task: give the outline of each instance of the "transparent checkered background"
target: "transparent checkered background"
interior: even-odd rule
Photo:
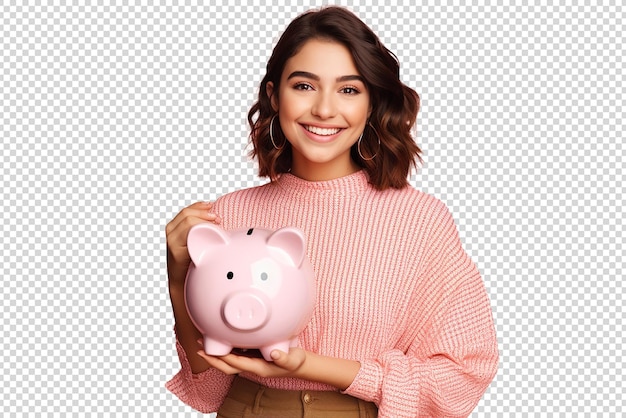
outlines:
[[[263,183],[246,157],[248,131],[245,119],[273,45],[289,20],[316,4],[305,2],[265,5],[257,1],[231,6],[204,6],[194,2],[79,2],[2,2],[0,25],[0,80],[2,309],[1,416],[198,416],[163,388],[177,368],[164,261],[166,224],[181,208],[197,200],[209,200],[230,191]],[[378,5],[367,2],[342,2],[369,24],[401,61],[401,79],[422,94],[418,141],[425,151],[425,166],[411,178],[412,184],[446,201],[457,220],[465,247],[480,267],[492,302],[501,353],[500,371],[475,411],[473,417],[619,416],[624,408],[624,156],[624,8],[611,1],[596,7],[584,2],[515,5],[475,0],[469,7],[439,0],[418,5]]]

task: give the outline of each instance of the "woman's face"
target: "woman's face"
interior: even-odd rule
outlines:
[[[327,180],[351,174],[359,169],[350,156],[350,150],[364,130],[370,111],[370,103],[369,94],[347,48],[338,42],[314,39],[305,43],[298,53],[288,60],[282,73],[279,91],[275,93],[273,83],[267,83],[267,94],[271,97],[273,107],[279,114],[280,125],[293,150],[292,174],[308,180]]]

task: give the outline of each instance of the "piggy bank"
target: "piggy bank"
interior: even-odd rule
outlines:
[[[192,262],[188,271],[185,286],[185,302],[190,318],[204,337],[204,349],[207,354],[218,356],[229,354],[233,348],[258,349],[266,360],[271,361],[270,352],[275,349],[286,352],[297,343],[297,336],[304,328],[310,319],[314,308],[316,295],[313,269],[306,255],[304,232],[296,228],[286,227],[274,231],[257,228],[233,231],[226,231],[212,224],[204,223],[192,227],[189,233],[187,243]]]

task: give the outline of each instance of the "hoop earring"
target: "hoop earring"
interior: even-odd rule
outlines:
[[[377,155],[380,149],[381,141],[380,143],[380,138],[377,132],[370,122],[367,123],[370,127],[375,133],[377,137],[378,147],[378,149],[374,155],[369,158],[365,158],[362,153],[360,147],[361,149],[361,144],[363,135],[363,131],[361,134],[358,140],[357,145],[357,150],[360,157],[365,161],[370,161],[374,159]]]
[[[283,149],[285,145],[284,143],[280,148],[276,146],[273,135],[273,124],[275,119],[278,115],[278,113],[272,117],[272,118],[270,122],[269,133],[270,139],[274,148],[279,151]]]

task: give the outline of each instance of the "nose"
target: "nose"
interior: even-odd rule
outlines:
[[[239,331],[253,331],[264,325],[267,321],[269,316],[269,312],[266,304],[262,298],[255,294],[243,293],[233,295],[226,300],[222,308],[222,313],[225,323],[232,328]]]
[[[332,117],[336,115],[336,105],[332,92],[318,92],[314,105],[312,109],[312,114],[322,119],[327,119]]]

